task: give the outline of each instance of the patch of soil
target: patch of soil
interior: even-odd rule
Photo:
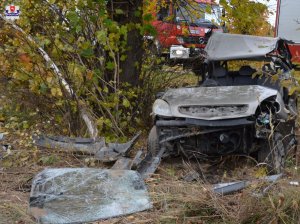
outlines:
[[[7,224],[11,223],[24,224],[28,224],[35,223],[27,213],[28,203],[29,193],[22,192],[16,191],[11,191],[7,190],[9,191],[1,191],[0,194],[0,224]]]

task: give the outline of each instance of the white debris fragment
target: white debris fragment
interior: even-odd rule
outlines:
[[[299,186],[299,182],[297,181],[292,181],[288,183],[291,185],[294,186]]]

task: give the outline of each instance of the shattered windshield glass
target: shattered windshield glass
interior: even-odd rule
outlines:
[[[187,23],[199,25],[205,23],[210,23],[208,24],[214,23],[218,23],[220,22],[221,12],[221,8],[217,5],[209,5],[201,3],[197,3],[193,4],[189,4],[181,5],[176,9],[176,21],[179,22],[187,22]]]
[[[55,223],[59,224],[78,223],[85,223],[101,219],[105,219],[137,212],[152,208],[152,204],[149,197],[146,186],[141,177],[136,171],[128,170],[111,170],[87,168],[55,168],[51,169],[46,169],[36,176],[33,181],[30,197],[30,205],[29,212],[35,218],[38,223],[46,224]]]

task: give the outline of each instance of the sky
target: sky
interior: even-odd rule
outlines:
[[[271,12],[274,12],[272,13],[274,14],[269,16],[269,21],[271,24],[271,25],[275,26],[276,14],[277,4],[277,0],[255,0],[253,1],[260,2],[266,4]]]

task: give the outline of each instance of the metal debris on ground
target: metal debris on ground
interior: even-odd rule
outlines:
[[[154,156],[150,153],[147,154],[145,158],[141,161],[142,162],[138,165],[137,170],[141,175],[144,179],[148,178],[155,172],[159,165],[161,161],[162,155],[164,154],[165,150],[165,148],[161,148],[159,152],[158,152],[156,156]]]
[[[38,174],[33,181],[30,195],[29,212],[35,218],[38,223],[66,223],[81,223],[90,222],[102,219],[106,219],[118,216],[125,215],[142,211],[152,208],[152,204],[150,200],[146,186],[141,177],[136,171],[128,170],[112,170],[84,168],[58,168],[56,169],[47,169]]]
[[[217,193],[224,195],[236,192],[246,188],[247,187],[252,183],[255,182],[253,181],[239,181],[235,182],[223,183],[216,184],[213,186],[213,190],[216,194]],[[273,184],[283,176],[283,174],[279,174],[275,175],[272,175],[264,177],[255,181],[265,181]],[[263,188],[262,194],[266,193],[269,190],[270,186],[269,186],[264,189]],[[256,194],[257,196],[261,196],[261,194]]]
[[[107,162],[115,161],[122,157],[126,156],[129,152],[141,133],[142,132],[138,132],[128,143],[110,143],[106,144],[105,139],[102,137],[95,140],[88,138],[74,138],[59,136],[40,136],[34,137],[34,141],[36,145],[43,147],[49,148],[60,149],[67,151],[74,152],[79,152],[89,154],[93,154],[98,161]]]
[[[164,151],[161,150],[155,157],[148,153],[143,159],[143,151],[139,150],[133,159],[129,158],[128,155],[133,146],[137,140],[141,133],[142,132],[138,132],[129,142],[125,143],[106,143],[104,138],[99,138],[95,140],[88,138],[74,138],[58,136],[51,137],[49,136],[40,136],[34,137],[34,141],[36,145],[43,147],[55,149],[60,149],[66,151],[75,152],[79,152],[94,155],[94,158],[100,161],[105,162],[111,162],[116,161],[112,168],[116,170],[126,170],[135,169],[141,174],[143,178],[147,178],[156,171],[160,163]]]
[[[108,143],[107,147],[104,147],[95,153],[95,158],[104,162],[116,161],[118,159],[127,155],[132,148],[133,144],[134,145],[141,133],[142,132],[138,132],[129,142],[125,143]]]
[[[222,183],[221,183],[214,185],[213,190],[216,194],[217,193],[224,195],[229,194],[234,192],[239,191],[247,187],[249,183],[246,181],[237,181],[239,182]]]
[[[140,149],[136,154],[134,158],[133,159],[126,157],[122,157],[117,160],[111,168],[112,169],[118,169],[125,170],[136,169],[139,164],[140,164],[142,160],[141,157],[143,153]]]

